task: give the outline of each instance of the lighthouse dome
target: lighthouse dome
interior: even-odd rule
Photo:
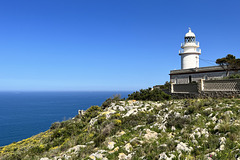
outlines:
[[[191,28],[189,28],[189,32],[185,34],[185,37],[195,37],[195,35],[191,30]]]

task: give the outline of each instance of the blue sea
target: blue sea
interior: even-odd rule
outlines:
[[[81,109],[85,110],[93,105],[100,105],[108,98],[114,96],[112,95],[120,94],[122,98],[127,98],[127,95],[131,93],[131,91],[126,91],[122,92],[0,92],[0,147],[32,136],[44,131],[48,130],[53,122],[66,120],[75,116],[78,114],[78,110]]]

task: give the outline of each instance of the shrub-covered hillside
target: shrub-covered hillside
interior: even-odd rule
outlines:
[[[220,160],[229,159],[240,159],[240,149],[240,99],[231,99],[217,100],[213,99],[203,100],[197,100],[172,100],[161,102],[128,100],[126,101],[115,101],[103,109],[97,106],[93,106],[86,111],[83,115],[79,115],[68,121],[54,123],[49,130],[27,139],[0,148],[0,159],[37,159],[46,160],[50,159],[54,160],[61,159],[101,159],[105,160],[109,159],[131,159],[135,160],[140,159],[173,159],[216,159]]]

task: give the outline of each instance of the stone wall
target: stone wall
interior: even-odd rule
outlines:
[[[210,80],[202,81],[202,85],[200,82],[195,84],[172,84],[172,94],[171,92],[172,97],[176,99],[191,98],[225,98],[240,97],[240,79],[232,79],[230,80]]]
[[[207,92],[193,93],[171,93],[172,98],[175,99],[185,99],[202,98],[240,98],[240,91],[205,91]]]
[[[176,93],[178,92],[183,93],[197,93],[198,91],[198,83],[190,83],[188,84],[173,84],[173,92]]]
[[[205,92],[201,92],[198,96],[200,98],[210,98],[208,97],[215,98],[239,98],[240,96],[240,91],[203,91]]]

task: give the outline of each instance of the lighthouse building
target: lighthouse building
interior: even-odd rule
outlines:
[[[189,31],[185,36],[184,41],[181,45],[182,50],[179,50],[179,54],[181,57],[181,69],[198,68],[199,68],[199,56],[201,53],[201,49],[199,49],[199,42],[196,41],[196,39],[195,35],[191,30],[189,27]]]
[[[189,27],[189,31],[185,34],[184,41],[181,45],[181,49],[179,52],[181,59],[181,69],[177,70],[170,70],[170,80],[171,84],[170,91],[172,96],[176,98],[183,98],[206,97],[204,98],[211,97],[240,97],[240,79],[224,79],[226,76],[226,71],[220,66],[199,67],[199,56],[201,56],[201,51],[199,47],[199,42],[196,41],[196,37]],[[240,73],[240,70],[236,70],[228,72],[231,74],[236,73]]]
[[[170,82],[174,84],[186,84],[200,81],[201,79],[208,80],[212,80],[221,79],[226,76],[226,71],[220,66],[199,67],[199,57],[201,54],[201,50],[199,47],[199,43],[200,42],[196,41],[196,37],[195,35],[191,30],[191,28],[189,28],[189,31],[185,34],[184,41],[181,45],[181,49],[179,50],[179,54],[181,57],[181,69],[179,70],[171,70],[170,73]]]

